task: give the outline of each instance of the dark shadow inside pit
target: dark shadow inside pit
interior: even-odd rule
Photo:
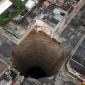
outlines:
[[[41,32],[31,32],[23,42],[19,45],[13,45],[13,51],[12,62],[13,66],[15,66],[17,70],[22,74],[20,75],[24,75],[26,77],[40,78],[47,77],[57,74],[64,61],[66,60],[67,56],[64,50],[58,42],[52,39],[48,36],[45,34]]]
[[[26,72],[25,77],[29,77],[36,78],[37,79],[42,78],[47,76],[44,70],[40,67],[33,67],[31,68]]]

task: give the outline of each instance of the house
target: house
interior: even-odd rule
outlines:
[[[0,15],[12,5],[12,2],[9,0],[0,0]]]
[[[34,6],[37,6],[35,5],[39,2],[36,0],[28,0],[26,4],[25,3],[26,8],[30,11]]]

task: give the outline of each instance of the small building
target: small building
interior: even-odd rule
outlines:
[[[26,4],[25,3],[26,8],[30,11],[38,2],[37,0],[33,1],[35,0],[28,0]]]
[[[12,5],[12,2],[9,0],[0,0],[0,15]]]

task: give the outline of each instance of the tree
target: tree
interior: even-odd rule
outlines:
[[[12,1],[14,6],[18,8],[18,9],[24,7],[25,3],[20,0],[10,0]]]

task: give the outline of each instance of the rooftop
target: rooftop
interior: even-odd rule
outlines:
[[[12,2],[8,0],[1,0],[0,3],[0,15],[7,9],[12,5]]]

